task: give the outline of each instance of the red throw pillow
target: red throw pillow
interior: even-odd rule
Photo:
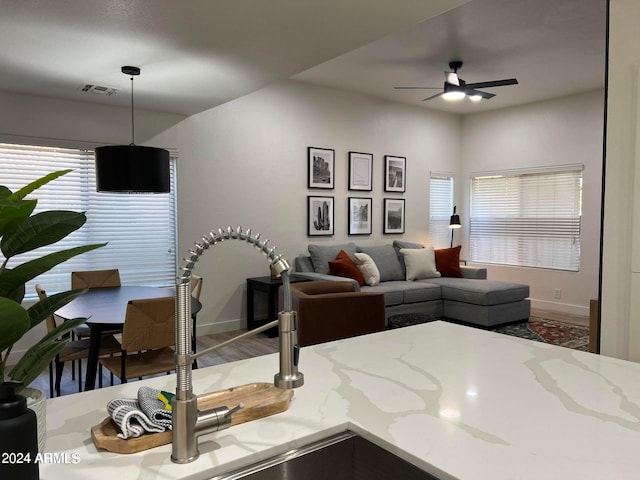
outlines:
[[[457,246],[452,248],[438,249],[435,250],[435,258],[436,268],[442,277],[456,277],[460,278],[463,276],[460,269],[460,259],[459,261],[461,246]]]
[[[350,278],[356,280],[361,287],[365,284],[364,278],[361,272],[347,253],[342,249],[334,261],[329,261],[329,268],[330,274]]]

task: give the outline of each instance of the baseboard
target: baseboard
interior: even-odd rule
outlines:
[[[542,300],[530,299],[532,309],[548,312],[556,312],[567,316],[584,317],[588,324],[589,310],[589,306],[576,305]]]
[[[576,315],[557,311],[549,310],[545,310],[537,308],[531,308],[531,316],[543,318],[576,325],[589,327],[589,316]]]
[[[230,331],[237,331],[247,327],[245,327],[246,324],[240,319],[234,319],[232,320],[227,320],[219,322],[211,323],[204,324],[197,321],[196,326],[196,336],[200,336],[213,334],[222,333]]]

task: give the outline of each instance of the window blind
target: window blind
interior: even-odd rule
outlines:
[[[470,260],[477,262],[578,271],[580,266],[581,201],[582,195],[582,166],[563,169],[555,168],[549,172],[539,171],[531,173],[502,174],[471,177],[471,194],[469,252]]]
[[[39,282],[50,293],[70,289],[70,272],[81,270],[94,270],[119,268],[122,284],[152,285],[171,285],[175,283],[177,267],[176,246],[176,154],[171,154],[171,193],[147,195],[97,193],[95,183],[95,164],[93,151],[87,150],[4,144],[0,142],[0,183],[14,191],[50,172],[65,169],[73,169],[69,173],[41,187],[27,197],[39,200],[35,212],[54,209],[81,211],[86,213],[87,221],[84,226],[61,241],[15,257],[9,262],[8,269],[14,262],[18,264],[49,253],[84,244],[108,242],[107,246],[75,257],[57,266],[28,284],[26,294],[30,297],[35,296],[34,285]]]
[[[431,173],[430,178],[430,208],[429,229],[432,245],[436,248],[446,248],[450,246],[451,231],[449,227],[450,218],[452,214],[454,202],[453,196],[454,192],[454,180],[452,176],[444,174],[439,174]]]

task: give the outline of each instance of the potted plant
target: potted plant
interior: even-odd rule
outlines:
[[[4,259],[0,265],[0,382],[13,381],[21,384],[18,390],[25,388],[46,369],[55,356],[67,343],[70,331],[87,319],[75,319],[62,323],[52,332],[48,333],[26,351],[16,365],[9,369],[7,364],[13,345],[50,315],[86,290],[73,290],[54,294],[26,308],[22,305],[25,294],[25,284],[55,266],[75,256],[106,245],[98,244],[80,246],[51,253],[23,263],[15,263],[19,255],[47,245],[52,245],[80,228],[86,221],[85,213],[61,210],[52,210],[33,214],[38,200],[25,198],[43,185],[71,171],[62,170],[46,175],[14,192],[5,186],[0,185],[0,250]]]

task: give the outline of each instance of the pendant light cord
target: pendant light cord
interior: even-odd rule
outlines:
[[[135,145],[134,140],[135,136],[134,119],[134,101],[133,82],[134,78],[135,77],[131,76],[131,123],[132,139],[131,146]]]

